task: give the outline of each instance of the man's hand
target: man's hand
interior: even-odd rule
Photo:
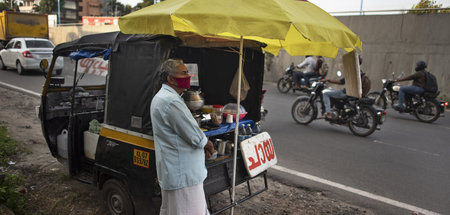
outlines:
[[[207,160],[211,157],[214,152],[214,147],[211,141],[208,140],[208,141],[204,148],[205,156],[205,160]]]

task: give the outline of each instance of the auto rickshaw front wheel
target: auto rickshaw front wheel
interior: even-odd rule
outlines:
[[[109,179],[104,183],[102,191],[102,196],[104,205],[109,213],[113,215],[130,215],[134,214],[134,209],[130,194],[128,190],[124,184],[120,181],[116,179]]]

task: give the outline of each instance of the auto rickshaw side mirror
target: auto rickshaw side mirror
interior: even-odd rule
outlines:
[[[41,70],[45,71],[48,67],[48,60],[46,59],[42,59],[40,62],[40,66]]]

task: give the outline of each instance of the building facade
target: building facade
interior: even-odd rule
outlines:
[[[105,15],[101,13],[102,5],[100,2],[100,0],[79,0],[78,4],[79,8],[79,10],[78,14],[80,17],[85,16],[100,16]]]
[[[41,0],[22,0],[22,6],[19,6],[19,11],[22,12],[27,13],[31,13],[35,12],[33,10],[33,5],[39,5],[40,1]]]
[[[118,8],[113,6],[113,0],[58,0],[61,4],[59,14],[57,10],[55,13],[57,16],[60,15],[56,21],[60,24],[66,24],[79,23],[83,22],[82,17],[113,17],[118,16]],[[33,9],[34,5],[39,5],[41,0],[22,0],[21,6],[19,8],[20,12],[30,13],[34,13]],[[101,23],[106,25],[111,24],[116,24],[117,21],[108,19]]]

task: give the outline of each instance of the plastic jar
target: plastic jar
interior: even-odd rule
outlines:
[[[224,106],[222,105],[213,105],[212,112],[212,119],[215,124],[221,124],[223,120],[223,115],[222,117]]]

